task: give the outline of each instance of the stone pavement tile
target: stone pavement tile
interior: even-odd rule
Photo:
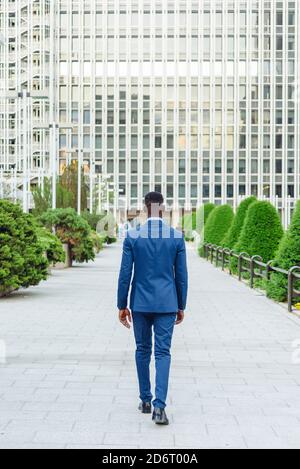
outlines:
[[[79,432],[71,431],[73,432],[61,431],[54,432],[52,431],[37,431],[32,441],[33,443],[70,444],[102,444],[104,436],[104,432]]]
[[[248,426],[258,426],[264,423],[265,425],[274,426],[278,425],[283,426],[287,428],[290,427],[294,427],[299,425],[299,420],[295,417],[291,415],[287,415],[283,416],[270,416],[262,415],[264,416],[240,415],[236,415],[237,422],[241,425]]]
[[[33,428],[26,430],[7,430],[5,429],[0,431],[0,445],[4,445],[7,443],[16,443],[21,444],[25,442],[32,442],[35,435],[35,432]]]
[[[82,408],[82,403],[78,402],[60,402],[62,403],[56,402],[28,402],[24,404],[23,409],[26,411],[60,411],[58,410],[72,412],[80,411]]]
[[[100,422],[94,421],[95,422],[87,421],[76,421],[74,425],[72,430],[75,432],[86,432],[84,431],[90,432],[95,431],[109,433],[120,432],[135,433],[139,433],[140,429],[140,425],[137,420],[136,423],[128,425],[128,422],[118,422],[120,423],[107,421]],[[151,420],[151,415],[150,418]]]
[[[71,420],[68,423],[67,421],[63,422],[52,422],[45,420],[23,420],[21,417],[17,419],[11,420],[5,428],[5,431],[30,431],[30,430],[35,432],[44,430],[53,432],[60,431],[71,431],[74,424]]]
[[[109,411],[105,410],[102,412],[97,412],[93,411],[87,412],[76,412],[52,411],[48,412],[47,416],[46,416],[45,420],[51,422],[51,421],[58,422],[98,422],[108,422],[110,417]]]
[[[115,291],[120,259],[120,245],[107,247],[97,258],[96,262],[82,267],[53,273],[48,282],[0,301],[4,306],[0,313],[1,332],[9,348],[8,363],[0,366],[0,433],[11,427],[12,431],[0,444],[15,447],[29,446],[36,447],[167,447],[227,448],[234,447],[296,447],[299,442],[294,434],[300,424],[300,379],[299,368],[291,363],[293,341],[300,336],[300,320],[292,318],[280,307],[199,258],[192,249],[188,247],[188,259],[190,270],[190,289],[188,313],[184,324],[176,329],[174,334],[169,398],[167,412],[171,422],[170,427],[159,429],[137,411],[138,391],[134,358],[135,345],[132,331],[127,331],[119,325],[115,305]],[[19,422],[23,432],[16,433],[16,427]],[[21,323],[17,318],[25,315],[27,320]],[[151,374],[153,380],[154,364],[152,359]],[[60,304],[64,304],[64,314],[61,313]]]
[[[105,433],[104,444],[111,444],[113,445],[120,444],[124,445],[133,443],[141,447],[141,445],[152,445],[157,446],[164,447],[164,445],[169,445],[174,446],[174,438],[173,434],[169,432],[169,427],[166,432],[158,431],[160,433],[150,435],[138,433],[133,433],[127,434],[126,432],[122,433],[118,432],[109,433]]]
[[[229,435],[225,434],[219,437],[210,436],[204,437],[201,435],[198,436],[196,435],[183,434],[185,435],[175,435],[175,445],[183,447],[190,447],[198,449],[246,449],[246,444],[242,436],[236,435]]]
[[[207,407],[203,408],[203,413],[207,415],[214,415],[219,414],[225,416],[248,416],[259,417],[263,415],[263,409],[260,408],[256,406],[252,407],[248,406],[239,407],[235,406],[230,406],[227,408],[216,407],[210,406],[211,407]]]
[[[264,437],[268,436],[273,439],[276,435],[276,434],[271,426],[266,424],[265,425],[262,421],[261,425],[253,427],[244,425],[239,425],[235,424],[231,425],[212,425],[208,424],[207,427],[208,434],[213,437],[222,438],[223,435],[232,436],[238,436],[242,437],[246,435],[249,436],[257,436],[259,433],[264,435]]]
[[[245,441],[248,449],[299,449],[300,445],[299,440],[295,442],[289,441],[283,438],[273,437],[271,438],[269,435],[259,434],[256,436],[249,436],[245,437]]]
[[[67,446],[63,444],[59,444],[49,443],[50,444],[43,443],[45,444],[39,443],[24,443],[26,444],[22,444],[20,448],[19,446],[18,448],[25,449],[65,449]]]
[[[70,395],[71,396],[66,395],[66,396],[62,393],[60,393],[58,397],[56,402],[59,403],[69,402],[78,403],[76,402],[83,404],[85,409],[89,406],[91,405],[95,406],[100,405],[105,405],[113,403],[114,395],[106,395],[108,394],[102,395],[84,395],[84,396],[76,394]]]

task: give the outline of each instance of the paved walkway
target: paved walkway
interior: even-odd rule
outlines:
[[[300,320],[288,315],[282,308],[198,258],[193,250],[189,250],[190,285],[189,310],[184,324],[176,328],[168,412],[171,422],[170,427],[158,427],[152,424],[150,416],[139,414],[136,409],[138,402],[134,358],[133,334],[118,323],[115,305],[115,294],[120,255],[120,246],[110,246],[101,253],[95,263],[65,271],[56,271],[48,282],[0,301],[0,339],[6,343],[7,359],[5,364],[0,364],[0,447],[39,448],[75,448],[88,447],[111,448],[151,447],[238,448],[275,448],[300,447],[300,364],[293,364],[293,343],[296,339],[300,348]]]

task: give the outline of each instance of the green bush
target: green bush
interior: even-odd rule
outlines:
[[[228,205],[221,205],[223,206],[218,206],[211,211],[208,217],[207,221],[205,225],[204,236],[204,243],[209,243],[221,246],[224,238],[231,225],[234,218],[234,215],[232,207]],[[199,254],[203,256],[203,249],[201,246],[199,249]]]
[[[93,242],[91,236],[91,229],[87,222],[71,208],[61,209],[49,210],[40,217],[40,220],[44,226],[50,230],[54,228],[57,235],[61,242],[69,245],[71,255],[71,259],[80,263],[87,262],[95,258]]]
[[[113,236],[108,235],[107,237],[106,235],[106,243],[109,245],[114,243],[117,242],[117,238]]]
[[[247,252],[250,256],[257,255],[261,256],[264,262],[272,260],[278,248],[279,243],[283,235],[283,230],[279,216],[275,208],[271,203],[264,201],[258,201],[251,204],[248,209],[246,217],[239,239],[234,248],[238,252]]]
[[[192,231],[194,230],[201,234],[202,231],[210,213],[215,207],[215,205],[211,203],[206,203],[190,214],[184,215],[180,220],[180,224],[181,228],[185,230],[185,237],[186,241],[193,241],[194,237]]]
[[[91,236],[93,243],[94,249],[97,254],[103,249],[103,246],[106,241],[106,239],[98,234],[97,235],[96,231],[92,230],[91,235]]]
[[[207,203],[200,207],[199,211],[200,210],[204,210],[204,225],[206,225],[206,223],[210,214],[216,207],[213,203]]]
[[[96,231],[99,221],[105,216],[104,214],[100,214],[92,213],[87,210],[86,210],[81,213],[81,216],[87,221],[90,226],[92,230]]]
[[[300,200],[296,206],[291,223],[287,231],[281,241],[272,266],[276,266],[288,271],[292,266],[300,266]],[[268,297],[269,297],[278,301],[285,301],[287,298],[287,276],[279,273],[271,273],[271,278],[266,287]],[[297,282],[296,288],[299,289],[299,282]]]
[[[246,217],[249,206],[257,200],[255,196],[249,197],[242,201],[237,210],[236,215],[230,228],[225,236],[222,244],[228,248],[233,249],[238,240],[243,227],[244,222]]]
[[[31,215],[23,213],[21,207],[5,200],[0,200],[0,293],[7,293],[22,287],[27,288],[32,285],[36,285],[47,278],[48,272],[48,262],[44,254],[43,249],[38,239],[37,228],[35,220]]]
[[[62,244],[58,237],[53,234],[48,230],[44,227],[39,227],[37,232],[39,241],[43,249],[47,256],[49,263],[55,265],[56,263],[65,262],[65,252]]]

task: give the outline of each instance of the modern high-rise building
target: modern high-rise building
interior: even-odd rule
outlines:
[[[295,200],[299,198],[300,158],[300,5],[298,0],[71,0],[0,0],[0,30],[5,41],[1,48],[0,75],[6,96],[0,101],[0,164],[5,171],[15,164],[20,171],[29,169],[29,178],[41,174],[50,174],[74,159],[83,165],[92,187],[99,175],[110,178],[118,207],[141,207],[142,196],[150,189],[162,190],[170,207],[190,210],[207,201],[237,205],[240,199],[251,194],[271,200],[282,213],[286,225]],[[28,94],[8,99],[10,95],[26,90]]]

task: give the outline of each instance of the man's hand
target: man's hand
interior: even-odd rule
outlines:
[[[130,324],[132,320],[131,318],[131,314],[128,308],[124,308],[126,309],[119,310],[119,319],[122,324],[127,328],[130,329]]]
[[[184,311],[180,310],[179,310],[177,314],[177,319],[175,323],[177,325],[181,324],[183,322],[184,318]]]

